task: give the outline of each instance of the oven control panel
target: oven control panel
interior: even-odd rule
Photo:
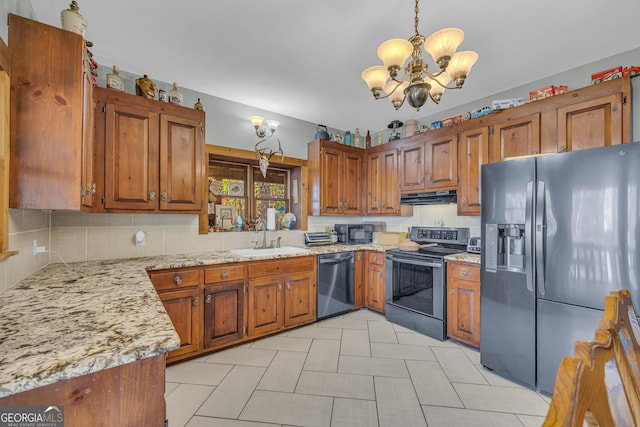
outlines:
[[[410,237],[412,241],[426,243],[445,243],[467,245],[469,238],[469,228],[441,227],[429,227],[416,226],[412,227],[411,226]]]

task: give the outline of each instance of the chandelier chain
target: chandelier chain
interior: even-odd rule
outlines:
[[[418,29],[419,17],[418,18],[419,10],[419,5],[418,7],[419,0],[416,0],[415,3],[415,19],[414,17],[415,25],[415,31],[416,35],[419,35]]]

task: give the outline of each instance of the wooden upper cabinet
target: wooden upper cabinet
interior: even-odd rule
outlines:
[[[398,159],[398,175],[399,187],[401,192],[407,192],[424,190],[425,186],[425,170],[426,164],[425,143],[423,139],[409,143],[407,143],[400,147]]]
[[[427,190],[435,190],[456,189],[458,184],[458,162],[457,139],[455,133],[447,136],[442,137],[431,140],[426,143],[426,174],[425,181]]]
[[[160,114],[160,183],[159,187],[160,195],[160,210],[166,210],[173,211],[177,210],[194,211],[202,210],[203,206],[204,172],[204,143],[202,139],[203,125],[202,121],[197,119],[167,114]]]
[[[101,209],[110,212],[201,213],[204,209],[205,170],[204,139],[204,112],[105,89],[97,88],[95,92],[96,103],[95,168],[98,194],[103,202]]]
[[[623,142],[623,92],[562,107],[557,110],[558,120],[558,151],[562,152],[620,144]]]
[[[105,107],[106,134],[105,145],[104,167],[105,177],[105,194],[104,205],[106,209],[127,209],[154,210],[157,203],[156,196],[158,189],[158,152],[157,135],[158,129],[156,113],[133,106],[111,103],[107,103]]]
[[[8,47],[12,60],[11,87],[11,153],[10,208],[81,210],[93,203],[93,189],[91,141],[92,119],[92,89],[83,38],[77,34],[47,25],[9,13]]]
[[[390,148],[378,151],[368,154],[367,159],[367,207],[366,211],[368,215],[376,215],[397,216],[401,214],[400,203],[400,194],[398,180],[398,159],[397,150],[394,146]]]
[[[480,215],[480,208],[481,204],[480,195],[480,177],[481,165],[488,162],[488,149],[489,132],[488,127],[484,126],[477,129],[470,130],[460,134],[460,184],[458,194],[458,215],[471,215],[476,216]]]
[[[425,133],[417,140],[402,144],[399,149],[398,162],[398,178],[400,191],[404,193],[420,191],[431,191],[457,188],[457,139],[455,134],[447,135],[425,140],[431,136]]]
[[[360,216],[363,212],[362,205],[363,201],[362,192],[362,166],[363,150],[359,148],[348,146],[325,140],[316,140],[308,143],[308,152],[310,188],[312,194],[311,201],[311,211],[313,215],[353,215]]]
[[[507,121],[503,123],[498,123],[494,125],[492,139],[489,148],[489,162],[497,162],[509,157],[513,157],[540,154],[540,114],[536,113]]]

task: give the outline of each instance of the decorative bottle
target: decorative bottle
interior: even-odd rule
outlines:
[[[200,98],[198,98],[196,103],[194,105],[194,109],[201,111],[204,111],[204,107],[200,100]]]
[[[106,87],[112,89],[117,90],[123,92],[125,91],[125,87],[123,79],[119,76],[119,72],[118,67],[114,64],[112,73],[107,74],[106,79]]]
[[[352,141],[351,132],[348,130],[347,130],[344,135],[344,144],[349,146],[352,145]]]
[[[70,31],[78,34],[84,37],[86,29],[87,22],[83,16],[79,12],[79,7],[77,1],[73,0],[70,5],[68,9],[61,11],[61,23],[64,30]]]
[[[173,83],[173,87],[168,93],[168,97],[169,103],[173,103],[181,105],[183,105],[183,95],[179,92],[177,83],[175,82]]]
[[[365,146],[366,148],[370,148],[371,146],[371,138],[370,131],[368,130],[366,135],[365,142]]]
[[[360,148],[361,146],[361,136],[357,127],[356,129],[353,136],[353,145],[356,147]]]

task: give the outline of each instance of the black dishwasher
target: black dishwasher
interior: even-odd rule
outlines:
[[[317,320],[346,312],[352,309],[354,305],[354,252],[339,252],[337,253],[325,254],[317,256]]]

